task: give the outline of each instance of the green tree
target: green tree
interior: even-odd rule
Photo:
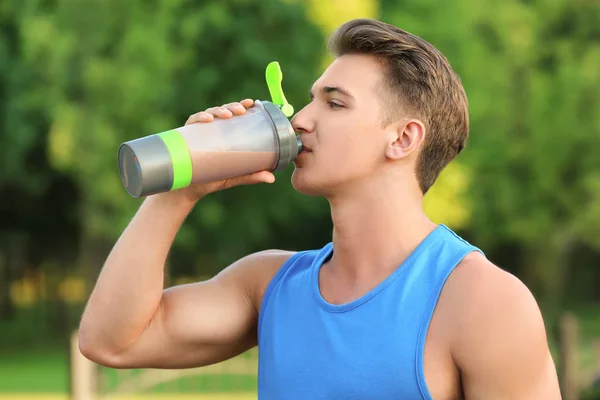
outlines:
[[[0,132],[0,249],[0,318],[11,316],[13,308],[9,294],[11,283],[25,274],[39,270],[43,260],[51,261],[46,265],[59,265],[59,268],[50,268],[49,272],[57,277],[64,276],[68,271],[64,264],[68,264],[71,248],[75,245],[78,232],[78,221],[73,215],[78,203],[78,191],[71,178],[51,167],[46,156],[47,134],[51,121],[51,109],[47,106],[56,101],[48,81],[44,80],[46,66],[31,61],[28,40],[32,33],[29,29],[33,27],[39,15],[52,9],[43,2],[37,3],[12,1],[5,1],[0,4]]]
[[[418,1],[396,2],[383,0],[383,14],[387,20],[425,38],[442,50],[462,77],[470,102],[472,133],[468,147],[461,159],[468,165],[472,176],[468,192],[473,206],[471,229],[477,243],[492,252],[512,244],[516,246],[522,267],[519,275],[541,296],[549,312],[555,310],[561,299],[573,245],[582,243],[600,248],[600,160],[595,153],[600,143],[600,117],[594,112],[600,105],[597,88],[600,81],[600,47],[597,42],[600,31],[598,20],[600,7],[597,3],[582,1],[537,1],[473,2],[465,0],[450,2]],[[515,254],[509,254],[504,261],[515,259]]]
[[[39,17],[32,25],[28,43],[34,61],[45,66],[45,81],[52,82],[56,101],[51,106],[52,124],[49,135],[49,153],[54,166],[69,173],[77,182],[82,192],[81,217],[83,232],[80,264],[91,267],[89,277],[92,281],[107,251],[141,202],[128,196],[120,183],[116,161],[117,148],[121,142],[183,125],[188,115],[208,107],[248,97],[270,99],[263,74],[267,63],[277,59],[282,65],[286,95],[297,109],[308,100],[308,90],[317,73],[323,39],[318,29],[309,22],[301,5],[284,3],[276,0],[260,1],[239,0],[194,2],[181,0],[166,2],[139,0],[106,2],[97,0],[82,2],[58,2],[55,11]],[[176,241],[173,267],[184,273],[212,273],[231,260],[268,243],[292,244],[296,235],[288,236],[276,234],[320,215],[318,200],[296,195],[287,182],[290,170],[278,172],[279,182],[271,187],[243,187],[206,197],[188,219]]]

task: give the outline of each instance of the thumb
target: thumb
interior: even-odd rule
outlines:
[[[275,182],[275,178],[274,174],[268,171],[260,171],[249,175],[248,178],[250,181],[250,183],[273,183]]]
[[[236,186],[244,185],[248,185],[260,183],[273,183],[275,180],[275,176],[271,172],[267,171],[262,171],[254,173],[234,178],[228,179],[225,182],[224,187],[228,188]]]

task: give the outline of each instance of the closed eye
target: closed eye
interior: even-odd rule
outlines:
[[[333,109],[337,109],[344,108],[344,106],[334,101],[327,101],[329,108]]]

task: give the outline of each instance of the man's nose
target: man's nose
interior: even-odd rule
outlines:
[[[312,122],[307,109],[309,107],[307,106],[295,114],[291,121],[292,126],[295,132],[302,133],[308,133],[313,132],[314,122]]]

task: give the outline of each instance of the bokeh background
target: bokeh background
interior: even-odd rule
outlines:
[[[542,308],[565,399],[600,399],[594,383],[600,372],[600,208],[600,26],[600,1],[592,0],[0,0],[0,399],[179,398],[253,399],[256,391],[256,352],[249,352],[229,362],[199,371],[116,371],[88,364],[76,352],[76,330],[83,307],[108,252],[142,201],[129,196],[120,183],[115,156],[120,142],[182,126],[190,113],[243,98],[270,99],[263,73],[269,61],[279,60],[284,74],[283,85],[288,100],[297,110],[309,102],[308,90],[331,59],[325,48],[327,35],[340,24],[355,17],[370,17],[390,22],[420,36],[440,48],[462,78],[470,101],[471,134],[466,150],[447,168],[426,198],[427,212],[434,221],[446,224],[483,249],[491,260],[527,283]],[[296,193],[288,182],[293,166],[277,173],[277,184],[236,188],[204,198],[181,229],[168,262],[168,286],[208,278],[242,256],[265,248],[303,249],[320,247],[332,238],[328,203]]]

